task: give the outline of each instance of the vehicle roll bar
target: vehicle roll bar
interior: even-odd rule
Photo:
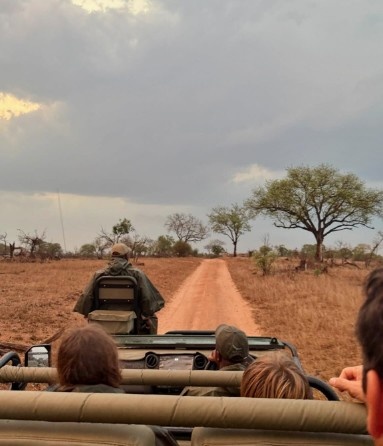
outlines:
[[[20,392],[0,391],[0,419],[34,420],[49,421],[103,423],[160,425],[165,426],[193,427],[197,426],[245,429],[265,429],[272,430],[366,434],[366,409],[364,405],[355,403],[312,400],[262,399],[234,397],[195,397],[160,395],[109,394],[66,392],[46,392],[42,391]]]

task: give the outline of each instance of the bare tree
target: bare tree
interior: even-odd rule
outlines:
[[[3,247],[4,251],[3,254],[6,254],[7,252],[7,233],[3,233],[5,234],[0,234],[0,242],[3,242]]]
[[[141,236],[135,233],[131,236],[124,237],[121,241],[127,245],[131,250],[130,257],[137,263],[140,256],[147,252],[149,246],[152,241],[149,237],[145,236]]]
[[[378,231],[378,232],[375,238],[374,238],[372,246],[370,251],[365,261],[365,266],[368,267],[369,267],[374,256],[377,252],[379,248],[383,241],[383,231]]]
[[[97,258],[102,259],[104,255],[105,251],[110,245],[107,240],[106,240],[100,236],[99,236],[94,240],[93,244],[95,248],[95,253],[96,251]]]
[[[198,242],[203,240],[207,237],[208,233],[208,227],[204,225],[202,221],[195,217],[190,214],[176,213],[175,214],[169,215],[165,223],[165,227],[167,228],[168,232],[174,232],[179,240],[187,243],[192,242]]]
[[[28,250],[31,257],[34,257],[36,252],[38,249],[40,245],[42,245],[45,240],[46,236],[46,230],[45,230],[40,234],[39,235],[36,229],[33,234],[26,233],[20,229],[18,229],[19,234],[18,237],[21,244]]]

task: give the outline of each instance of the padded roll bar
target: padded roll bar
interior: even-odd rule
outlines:
[[[265,429],[274,430],[345,433],[361,434],[366,432],[366,410],[364,405],[355,403],[311,400],[258,399],[234,397],[195,397],[155,395],[109,394],[96,394],[34,391],[22,392],[0,391],[0,419],[7,419],[100,423],[139,424],[191,427],[199,426],[212,427]]]
[[[239,371],[226,371],[228,372],[197,370],[193,371],[183,370],[157,370],[125,369],[121,371],[123,379],[122,384],[143,385],[160,385],[187,386],[191,385],[196,386],[222,386],[239,387],[243,372]],[[21,367],[5,366],[0,369],[0,382],[19,382],[42,383],[53,383],[57,381],[57,372],[55,368],[34,367]]]

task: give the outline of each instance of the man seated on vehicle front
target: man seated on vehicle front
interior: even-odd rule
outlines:
[[[215,364],[220,371],[244,371],[248,364],[253,360],[249,355],[249,349],[248,340],[246,334],[236,327],[223,324],[218,326],[215,332],[215,348],[212,352],[208,360]],[[186,387],[180,394],[186,396],[240,396],[240,387]]]
[[[129,250],[128,246],[122,243],[117,243],[111,247],[111,260],[107,267],[97,271],[93,276],[81,295],[76,304],[73,311],[80,313],[87,317],[90,312],[94,310],[94,299],[96,282],[99,277],[106,276],[129,276],[134,277],[137,281],[138,286],[139,304],[141,314],[138,329],[138,334],[157,334],[158,320],[155,313],[164,307],[165,302],[160,293],[148,278],[143,271],[133,267],[129,260]]]

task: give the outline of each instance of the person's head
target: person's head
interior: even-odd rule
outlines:
[[[284,354],[278,353],[273,353],[264,355],[259,357],[247,367],[243,374],[241,385],[241,397],[264,398],[304,399],[312,399],[312,393],[307,379],[303,372],[291,358]]]
[[[356,333],[362,348],[363,360],[363,389],[365,393],[368,410],[368,429],[370,433],[376,440],[380,438],[380,443],[375,444],[383,444],[383,268],[379,268],[370,273],[365,282],[364,291],[366,298],[359,311],[356,326]]]
[[[220,324],[215,331],[215,350],[213,354],[218,365],[241,363],[249,356],[249,349],[248,340],[245,333],[236,327],[224,324]]]
[[[129,249],[127,245],[123,243],[116,243],[118,244],[114,244],[111,249],[111,256],[114,257],[119,257],[128,259],[130,250]]]
[[[112,338],[100,327],[94,324],[89,324],[86,326],[70,330],[64,333],[57,354],[57,370],[60,386],[90,385],[103,384],[114,387],[118,387],[121,381],[121,374],[119,364],[117,348]]]

